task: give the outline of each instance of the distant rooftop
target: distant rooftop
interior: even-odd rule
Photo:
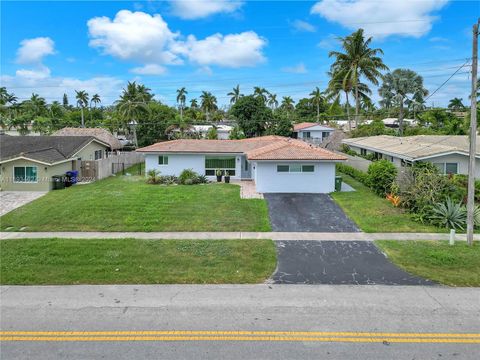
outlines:
[[[107,130],[103,128],[77,128],[67,127],[57,131],[52,135],[57,136],[92,136],[108,144],[111,150],[121,149],[123,146],[120,141]]]

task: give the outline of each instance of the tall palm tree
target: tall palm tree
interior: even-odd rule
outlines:
[[[143,102],[147,103],[153,100],[154,95],[151,93],[151,89],[142,84],[137,84],[136,87],[137,94],[138,98],[142,100]]]
[[[98,94],[94,94],[91,99],[90,102],[90,108],[92,108],[92,103],[94,104],[94,108],[96,108],[97,104],[101,103],[101,100],[99,95]]]
[[[457,98],[455,97],[449,101],[448,108],[455,111],[461,111],[465,109],[465,107],[463,103],[462,102],[463,99],[461,98]]]
[[[320,87],[316,87],[309,95],[311,96],[310,101],[316,106],[317,112],[317,122],[319,122],[320,118],[320,103],[321,105],[324,101],[324,98],[322,93],[319,88]]]
[[[259,87],[254,87],[254,92],[253,94],[255,98],[261,98],[264,103],[268,102],[267,101],[267,97],[269,93],[265,88]]]
[[[207,121],[209,121],[210,120],[209,116],[211,111],[213,111],[217,109],[217,101],[216,97],[209,92],[203,91],[200,97],[201,101],[201,107],[205,112]]]
[[[267,103],[271,108],[273,113],[277,108],[279,103],[277,99],[277,95],[272,93],[269,93],[268,95],[268,99]]]
[[[47,105],[45,100],[44,98],[39,96],[38,94],[32,93],[32,94],[31,98],[24,103],[24,105],[31,113],[33,117],[41,116],[41,115],[45,113],[47,109]]]
[[[290,113],[290,111],[292,111],[295,109],[294,104],[294,100],[289,96],[284,96],[282,99],[281,107],[286,111],[288,117]]]
[[[85,109],[88,105],[89,101],[89,96],[87,92],[83,90],[79,91],[75,90],[76,94],[77,106],[80,107],[81,111],[81,127],[85,127],[84,114],[84,107]]]
[[[180,117],[182,121],[183,119],[183,110],[185,106],[186,100],[186,94],[188,94],[188,93],[185,88],[186,87],[181,87],[183,88],[177,89],[177,95],[176,100],[179,105],[180,113]]]
[[[355,118],[357,125],[361,98],[359,86],[362,77],[375,85],[379,85],[379,81],[382,77],[381,70],[388,70],[388,68],[383,62],[380,56],[384,52],[379,48],[370,48],[372,36],[365,40],[363,29],[360,29],[350,35],[341,39],[343,51],[331,51],[328,56],[336,58],[330,69],[333,72],[341,71],[346,81],[352,85],[355,101]]]
[[[229,96],[230,96],[230,104],[235,104],[239,99],[239,98],[243,96],[244,95],[240,93],[240,89],[238,83],[237,86],[233,88],[233,90],[226,95]]]
[[[198,109],[198,102],[196,98],[195,98],[191,100],[190,101],[190,108],[195,109],[195,110]]]
[[[424,103],[424,97],[429,93],[423,86],[423,78],[414,71],[407,69],[397,69],[390,73],[386,74],[384,77],[384,81],[382,85],[379,89],[379,95],[387,99],[393,100],[399,107],[399,114],[398,118],[399,124],[399,135],[402,136],[403,132],[404,105],[408,105],[411,101],[415,101],[419,103]]]

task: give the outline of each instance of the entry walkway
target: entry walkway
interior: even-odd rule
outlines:
[[[30,238],[76,238],[80,239],[127,238],[150,239],[197,239],[201,240],[218,239],[271,239],[276,241],[289,240],[342,241],[357,241],[392,240],[449,240],[449,234],[441,233],[374,233],[354,232],[330,233],[314,232],[0,232],[0,240]],[[466,240],[466,234],[456,234],[456,240],[462,241]],[[480,242],[480,234],[474,234],[474,239]]]

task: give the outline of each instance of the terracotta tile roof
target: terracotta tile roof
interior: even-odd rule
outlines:
[[[161,152],[184,153],[233,153],[246,154],[249,160],[256,160],[346,160],[346,158],[330,151],[312,146],[301,141],[278,136],[266,136],[239,140],[210,140],[202,139],[198,140],[184,139],[161,142],[142,148],[136,150],[140,152],[152,152],[156,153]]]
[[[67,127],[57,131],[51,135],[58,136],[92,136],[109,145],[112,150],[120,149],[123,147],[119,140],[112,135],[108,130],[101,128],[77,128]]]
[[[298,131],[303,129],[315,126],[320,126],[326,129],[329,129],[334,130],[334,129],[324,125],[318,123],[312,122],[301,122],[303,123],[294,124],[294,131]]]

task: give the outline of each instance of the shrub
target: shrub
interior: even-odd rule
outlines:
[[[337,170],[345,174],[350,176],[360,182],[369,187],[368,182],[368,178],[367,174],[359,170],[354,168],[351,166],[343,164],[337,164]]]
[[[185,184],[186,182],[186,180],[191,179],[193,182],[199,175],[192,169],[186,169],[182,171],[178,179],[180,184]]]
[[[147,183],[152,184],[158,184],[159,182],[160,175],[160,171],[156,170],[157,169],[152,169],[147,172]]]
[[[379,195],[384,196],[389,193],[393,183],[395,182],[397,174],[397,168],[392,163],[387,160],[380,160],[370,164],[367,173],[369,186]]]
[[[447,200],[443,203],[438,203],[433,206],[431,210],[430,220],[432,224],[451,229],[458,229],[463,230],[465,227],[467,218],[467,214],[465,206],[461,203],[454,202],[451,198],[447,198]]]
[[[353,150],[346,144],[342,144],[340,150],[342,152],[349,155],[354,156],[358,156],[359,154]]]
[[[159,179],[159,183],[165,185],[169,185],[178,184],[178,179],[176,176],[168,175],[166,176],[160,176]]]

